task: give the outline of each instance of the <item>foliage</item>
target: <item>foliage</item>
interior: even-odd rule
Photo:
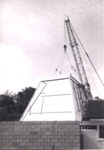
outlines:
[[[14,98],[7,95],[2,94],[1,96],[0,94],[0,107],[4,107],[9,105],[14,104],[13,99]]]
[[[31,87],[26,88],[28,87],[25,88],[25,89],[21,91],[16,94],[12,94],[8,92],[3,93],[5,94],[0,95],[0,121],[14,121],[19,120],[24,111],[32,96],[36,89]]]

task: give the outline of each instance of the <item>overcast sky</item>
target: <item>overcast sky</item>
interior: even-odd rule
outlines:
[[[30,86],[36,87],[37,78],[40,78],[54,75],[55,70],[62,55],[63,51],[63,46],[65,43],[65,38],[66,34],[64,28],[64,19],[67,13],[73,26],[84,46],[91,58],[104,83],[104,20],[104,1],[102,0],[0,0],[0,62],[0,94],[7,90],[15,92],[19,91],[24,88]],[[88,62],[84,65],[89,67],[90,71],[96,83],[96,89],[89,74],[88,75],[88,79],[91,84],[94,96],[99,95],[104,97],[104,89],[93,71]],[[63,74],[70,74],[70,67],[68,64],[67,59],[64,65]],[[68,51],[69,56],[71,56],[71,48]],[[73,58],[69,58],[72,60]]]

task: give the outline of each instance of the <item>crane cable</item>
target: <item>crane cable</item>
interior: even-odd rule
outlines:
[[[74,32],[80,43],[86,55],[92,66],[98,77],[102,85],[104,86],[104,84],[96,69],[93,63],[92,62],[90,57],[86,51],[82,43],[79,38],[72,25],[70,21],[70,23],[72,28]]]
[[[73,65],[72,64],[67,52],[66,48],[67,48],[65,44],[64,47],[64,52],[61,58],[57,67],[55,71],[55,75],[56,73],[59,69],[60,68],[59,74],[60,73],[61,75],[62,72],[65,59],[65,55],[67,58],[69,63],[72,70],[77,74],[77,72]]]
[[[59,72],[61,75],[62,71],[65,58],[65,53],[64,51],[63,59],[61,65],[60,72]]]
[[[77,72],[73,65],[72,64],[66,51],[66,55],[70,63],[71,67],[71,69],[75,71],[77,75]]]
[[[101,97],[98,89],[95,83],[94,79],[90,70],[88,66],[87,67],[87,68],[90,74],[90,76],[94,85],[99,96],[100,97]],[[83,53],[82,54],[85,61],[86,62],[86,60]],[[88,63],[86,63],[86,64],[87,64]]]
[[[101,97],[98,89],[93,78],[90,70],[89,67],[87,67],[91,77],[94,85],[99,96]],[[72,25],[71,23],[71,25],[75,34],[81,45],[86,55],[86,53],[87,53],[82,43],[74,29]],[[85,61],[86,62],[86,60],[82,52],[83,57]],[[87,64],[88,63],[86,63],[86,64]]]
[[[99,96],[100,97],[101,97],[98,89],[95,83],[94,79],[88,66],[87,67],[88,70],[93,83]],[[87,62],[83,53],[81,53],[83,57],[86,64],[87,64]]]
[[[67,52],[67,47],[68,46],[64,45],[64,55],[65,53],[64,58],[61,66],[60,73],[61,75],[62,71],[65,58],[66,55],[67,57],[67,58],[70,64],[72,70],[77,74],[77,72],[73,65],[72,65],[68,55]]]
[[[71,67],[71,69],[73,69],[76,73],[76,70],[72,64],[67,53],[66,47],[67,49],[66,44],[67,46],[66,42],[67,44],[67,38],[66,33],[65,22],[64,25],[64,43],[65,43],[64,47],[64,51],[62,55],[61,59],[60,59],[56,69],[55,70],[55,74],[54,74],[55,76],[57,71],[58,73],[58,70],[61,75],[62,72],[65,59],[65,55],[66,55]],[[60,72],[59,70],[60,67]]]
[[[64,24],[64,43],[65,45],[63,46],[67,45],[67,40],[66,29],[65,22]],[[65,50],[65,47],[64,48]]]
[[[67,43],[67,38],[66,31],[67,33],[65,22],[64,25],[64,40],[65,46],[64,44],[64,50],[68,60],[70,64],[72,70],[77,74],[77,72],[74,66],[73,66],[71,61],[68,55],[67,50],[66,51],[65,49],[67,49],[67,45],[66,47]]]
[[[61,65],[64,60],[64,56],[65,58],[64,53],[64,51],[61,58],[62,59],[60,59],[56,69],[55,71],[55,75],[58,70],[59,70],[60,65],[60,63]]]
[[[97,92],[100,98],[101,97],[99,91],[96,85],[93,76],[92,76],[91,72],[88,66],[87,66],[87,68],[90,74],[90,77],[91,77],[93,84],[95,86]],[[85,62],[86,64],[87,65],[87,62],[84,55],[83,52],[80,51],[84,59]],[[74,28],[72,27],[74,32],[75,32]],[[76,35],[79,41],[78,35]],[[72,26],[72,25],[71,25]],[[76,34],[76,33],[75,33]]]

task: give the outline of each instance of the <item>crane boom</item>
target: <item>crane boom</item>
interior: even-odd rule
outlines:
[[[82,85],[84,85],[84,89],[85,87],[88,91],[89,89],[90,97],[92,97],[91,94],[90,86],[88,82],[87,76],[85,71],[82,59],[80,53],[77,42],[76,41],[72,28],[70,21],[68,17],[66,17],[65,20],[67,30],[70,44],[72,51],[76,66],[79,77],[80,80]]]

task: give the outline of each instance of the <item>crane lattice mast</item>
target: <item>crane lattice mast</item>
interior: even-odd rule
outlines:
[[[65,20],[67,30],[70,44],[72,51],[76,66],[80,81],[81,81],[81,83],[84,87],[86,89],[89,91],[89,97],[91,98],[92,97],[89,83],[88,82],[87,76],[85,71],[82,59],[80,53],[77,42],[76,41],[72,28],[71,23],[68,17],[66,17]]]

